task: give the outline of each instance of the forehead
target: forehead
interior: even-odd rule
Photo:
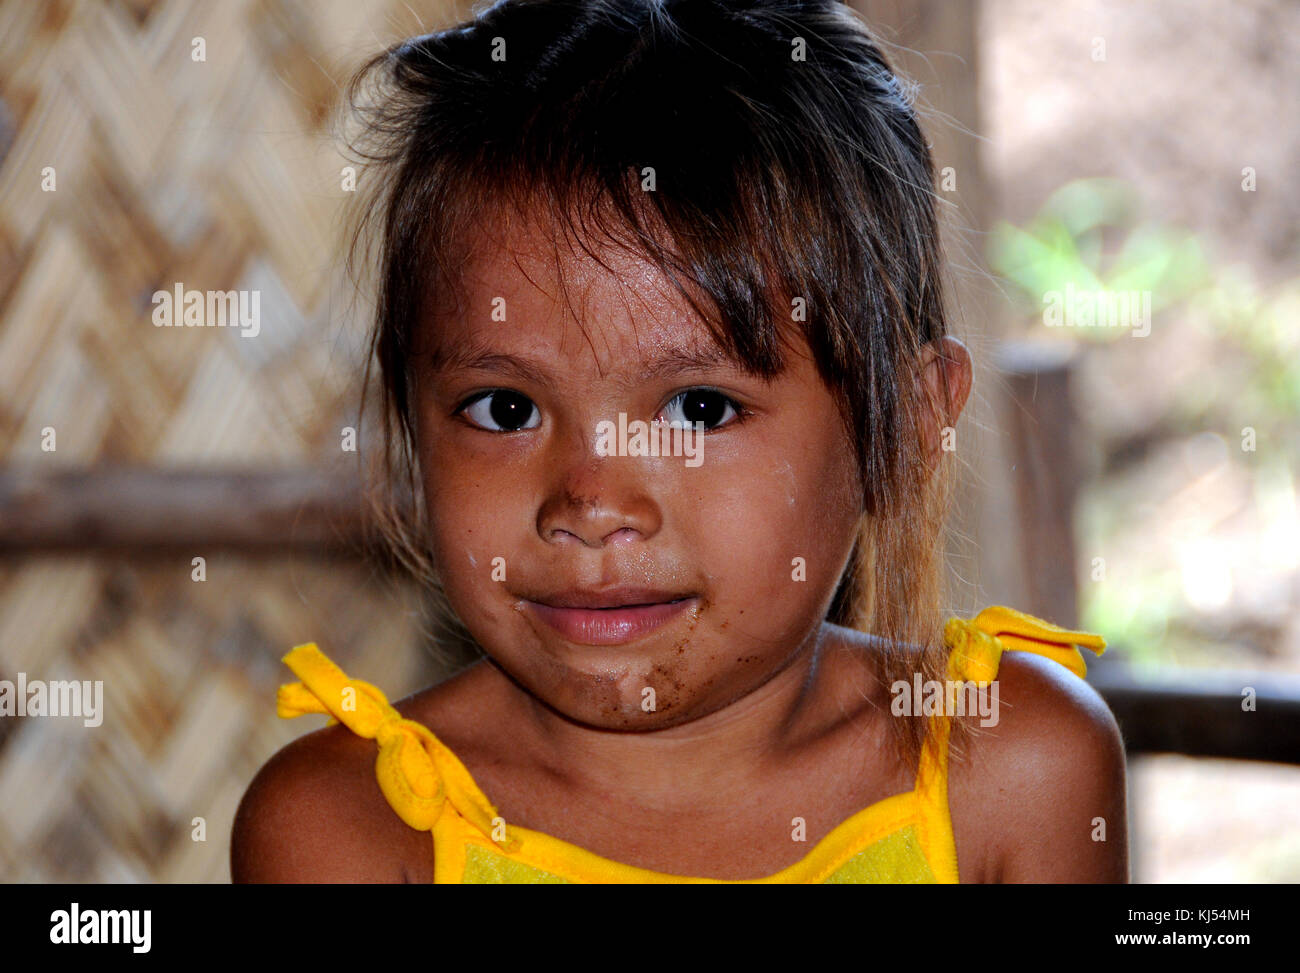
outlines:
[[[673,283],[649,258],[609,242],[573,241],[550,226],[497,214],[476,236],[459,268],[457,301],[438,304],[425,316],[421,345],[434,365],[480,351],[558,355],[573,370],[617,375],[647,361],[683,353],[701,360],[715,359],[736,364],[717,344],[708,327]],[[707,308],[709,299],[694,288],[696,303]]]

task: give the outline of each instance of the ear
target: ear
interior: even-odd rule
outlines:
[[[937,461],[942,444],[943,428],[955,425],[967,401],[972,383],[972,367],[969,351],[961,341],[951,336],[946,336],[922,346],[920,357],[922,388],[928,403],[921,430],[922,442],[928,465],[932,468]]]

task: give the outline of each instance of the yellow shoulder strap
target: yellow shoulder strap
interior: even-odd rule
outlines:
[[[1086,674],[1086,665],[1078,646],[1084,646],[1099,655],[1105,651],[1106,641],[1098,634],[1064,629],[1042,619],[1004,606],[989,606],[971,620],[950,617],[944,626],[944,639],[949,648],[948,679],[974,682],[981,685],[997,677],[1002,653],[1007,650],[1027,651],[1053,659],[1082,679]],[[921,811],[920,826],[922,843],[941,874],[940,881],[958,881],[956,855],[947,798],[948,746],[952,716],[943,714],[931,717],[931,727],[922,752],[915,789]]]
[[[380,748],[375,770],[382,793],[403,821],[417,830],[432,830],[447,801],[469,822],[491,837],[493,819],[499,816],[459,760],[426,726],[404,717],[390,705],[382,691],[368,682],[349,678],[313,642],[295,647],[282,659],[301,681],[280,686],[277,695],[277,714],[286,719],[309,713],[324,713],[362,737],[376,740]],[[509,851],[518,842],[508,834],[498,845]]]
[[[1087,647],[1100,656],[1107,645],[1101,635],[1064,629],[1049,622],[1004,606],[990,606],[968,621],[955,617],[948,619],[944,629],[945,642],[950,646],[949,677],[981,683],[996,677],[1002,652],[1007,649],[1026,651],[1051,658],[1082,678],[1086,677],[1086,664],[1077,646]]]

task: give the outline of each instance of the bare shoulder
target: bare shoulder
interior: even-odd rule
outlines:
[[[235,883],[377,883],[432,880],[432,843],[429,834],[411,829],[391,809],[379,788],[375,772],[376,743],[359,737],[342,725],[331,725],[296,739],[274,754],[257,774],[244,795],[235,817],[231,839],[231,876]]]
[[[1128,878],[1125,753],[1115,717],[1094,689],[1058,663],[1032,653],[1009,651],[1002,655],[997,680],[996,724],[975,728],[964,754],[950,756],[949,795],[960,870],[980,880],[998,882],[1126,882]]]
[[[260,769],[241,800],[231,835],[231,873],[233,882],[276,883],[433,883],[434,848],[430,833],[407,826],[385,798],[376,778],[377,742],[356,735],[346,727],[335,723],[299,737],[282,748]],[[422,724],[441,736],[491,711],[491,668],[476,663],[436,685],[392,703],[401,716]]]

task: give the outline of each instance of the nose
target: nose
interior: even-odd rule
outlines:
[[[647,490],[642,473],[628,457],[590,457],[578,468],[561,477],[538,509],[537,530],[542,539],[552,544],[579,544],[593,548],[648,539],[657,534],[662,525],[662,511]]]

